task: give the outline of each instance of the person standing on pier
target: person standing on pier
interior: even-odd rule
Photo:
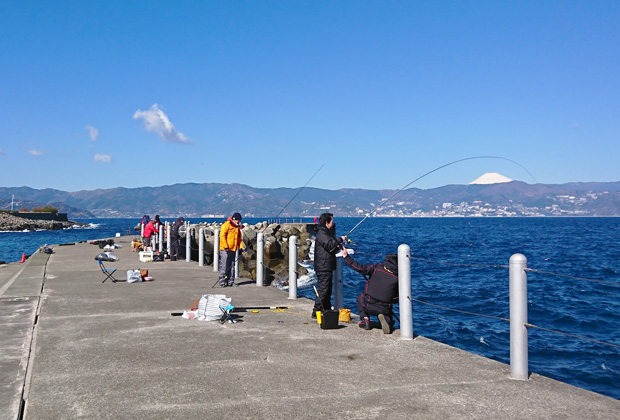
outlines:
[[[371,265],[364,265],[357,262],[348,254],[347,250],[343,247],[342,252],[345,263],[355,270],[366,277],[367,281],[364,293],[360,294],[357,299],[358,309],[360,320],[359,327],[368,330],[372,329],[370,322],[369,315],[376,315],[380,322],[382,329],[385,334],[391,333],[393,328],[394,322],[391,317],[392,313],[392,303],[397,299],[399,294],[398,281],[398,259],[397,255],[387,255],[382,263]]]
[[[317,230],[314,249],[314,267],[317,278],[318,293],[311,316],[316,319],[316,312],[323,310],[332,310],[331,301],[333,272],[336,268],[336,255],[342,242],[347,238],[345,236],[339,237],[335,237],[336,228],[332,213],[324,213],[320,215]]]
[[[143,236],[144,242],[144,249],[146,250],[147,247],[151,247],[151,237],[158,231],[154,224],[154,220],[150,220],[146,225],[144,228],[144,232]]]
[[[221,226],[219,235],[220,241],[219,251],[220,255],[219,280],[220,287],[228,287],[237,286],[234,282],[236,274],[233,269],[233,265],[236,257],[236,251],[244,252],[244,247],[241,236],[241,224],[242,216],[237,211]]]
[[[180,239],[179,228],[183,225],[184,221],[184,217],[179,217],[173,222],[170,232],[170,242],[171,242],[170,246],[171,250],[170,251],[170,255],[171,261],[175,261],[180,257],[179,253],[180,243]]]

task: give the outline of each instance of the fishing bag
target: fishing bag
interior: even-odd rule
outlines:
[[[217,294],[204,294],[200,299],[198,306],[196,319],[203,321],[210,321],[219,320],[222,318],[223,312],[220,308],[220,306],[227,307],[231,304],[231,298],[227,298],[225,295]]]
[[[143,280],[139,270],[128,270],[127,273],[127,282],[129,283],[133,283],[142,282]]]

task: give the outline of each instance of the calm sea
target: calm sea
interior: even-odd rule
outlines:
[[[503,318],[509,318],[508,270],[497,265],[507,266],[511,254],[522,253],[528,258],[528,268],[580,278],[572,278],[533,272],[528,273],[529,324],[620,346],[620,218],[439,218],[433,219],[373,218],[366,221],[350,235],[356,259],[367,264],[380,262],[386,254],[395,253],[400,244],[409,244],[412,257],[412,298],[438,306]],[[620,399],[620,348],[529,327],[529,366],[531,371],[609,396]],[[509,364],[509,324],[505,321],[465,314],[414,302],[413,307],[414,333]],[[113,236],[118,232],[124,235],[138,223],[139,219],[91,219],[78,221],[91,223],[89,228],[54,231],[0,233],[0,261],[18,261],[23,253],[33,254],[40,245],[65,243]],[[355,297],[363,290],[365,279],[345,266],[344,279],[345,306],[356,310]],[[360,219],[355,218],[336,218],[338,235],[346,234]],[[312,298],[314,293],[311,288],[301,288],[298,293]],[[585,279],[616,283],[611,284],[589,281]],[[243,220],[252,223],[259,219]]]

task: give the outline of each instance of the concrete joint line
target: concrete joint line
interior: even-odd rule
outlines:
[[[27,409],[27,405],[32,375],[32,369],[35,356],[35,352],[36,338],[38,330],[37,326],[41,309],[42,293],[38,297],[34,320],[33,321],[33,327],[28,351],[28,355],[26,365],[26,369],[22,391],[22,398],[19,419],[23,418]],[[45,269],[44,269],[42,281],[41,291],[43,291],[45,283]],[[46,269],[47,260],[45,267]]]

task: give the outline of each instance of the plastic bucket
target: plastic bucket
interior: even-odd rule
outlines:
[[[334,310],[327,311],[322,311],[321,315],[322,321],[321,319],[320,329],[334,329],[338,328],[339,311]]]
[[[350,315],[351,311],[350,309],[340,308],[339,311],[339,321],[342,322],[350,322]]]

